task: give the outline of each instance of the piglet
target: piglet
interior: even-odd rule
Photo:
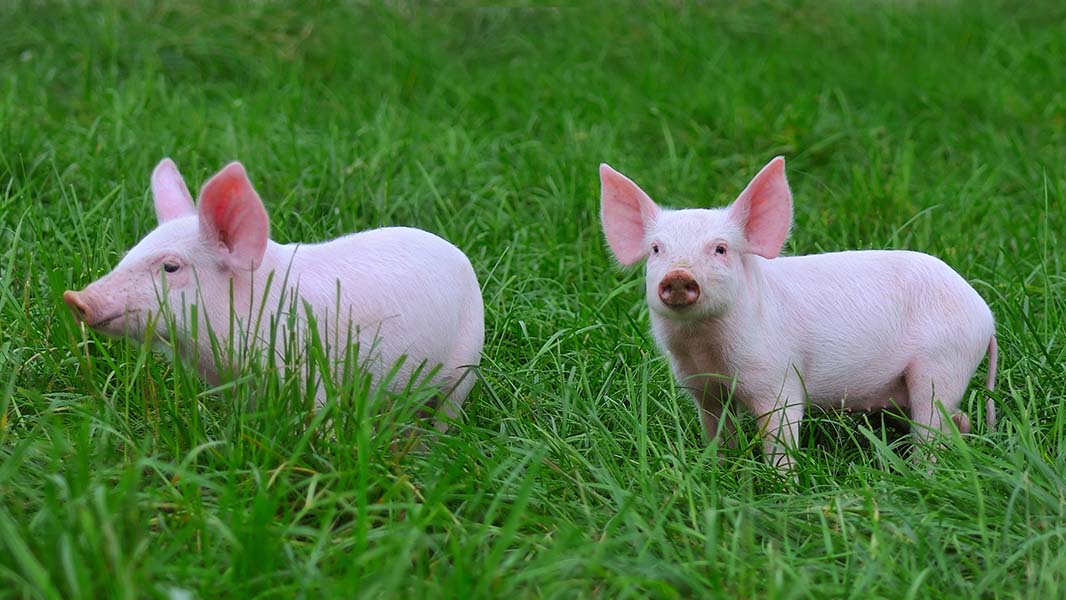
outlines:
[[[646,258],[646,295],[655,340],[668,357],[675,377],[694,397],[706,434],[714,441],[720,433],[731,446],[734,442],[733,420],[722,416],[738,404],[755,416],[764,435],[763,452],[780,471],[791,470],[800,422],[808,405],[870,411],[891,406],[907,409],[919,440],[926,441],[946,428],[945,411],[965,433],[970,427],[965,415],[956,413],[972,376],[987,352],[989,359],[987,387],[992,390],[996,368],[996,340],[992,312],[980,296],[960,275],[934,256],[911,251],[849,251],[790,257],[779,256],[792,224],[792,201],[783,158],[777,157],[764,167],[731,205],[725,208],[672,210],[660,207],[633,182],[604,163],[601,167],[601,218],[608,245],[621,265],[631,265]],[[994,427],[994,409],[990,397],[986,402],[987,424]]]
[[[279,244],[269,240],[269,222],[265,208],[240,162],[230,163],[203,186],[197,208],[174,162],[164,158],[152,173],[151,187],[159,225],[127,253],[114,270],[81,291],[66,291],[62,297],[78,319],[100,333],[143,340],[149,335],[188,358],[196,357],[199,372],[210,382],[219,382],[220,372],[236,366],[219,364],[211,346],[225,348],[239,335],[239,345],[251,342],[266,348],[279,323],[305,340],[306,311],[313,313],[319,341],[330,348],[333,376],[340,374],[350,348],[358,348],[357,364],[378,381],[391,372],[391,386],[401,388],[416,379],[440,390],[442,415],[454,419],[476,379],[470,369],[479,364],[484,337],[483,302],[475,273],[465,253],[441,238],[420,229],[396,227],[375,229],[316,244]],[[165,339],[169,328],[159,323],[148,333],[150,315],[173,315],[177,339]],[[316,387],[316,399],[320,405],[325,397],[322,384]]]

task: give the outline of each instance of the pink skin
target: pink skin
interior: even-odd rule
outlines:
[[[721,434],[731,446],[735,443],[732,419],[722,418],[731,400],[756,416],[765,435],[763,452],[780,470],[791,470],[800,421],[808,404],[866,411],[893,406],[908,408],[919,438],[927,442],[936,432],[947,430],[939,404],[965,434],[970,420],[957,411],[972,376],[987,352],[990,363],[987,387],[992,390],[997,360],[993,315],[985,302],[963,278],[936,257],[910,251],[851,251],[792,257],[778,257],[792,223],[792,201],[781,156],[764,167],[732,205],[723,209],[661,209],[636,184],[606,165],[601,165],[601,217],[608,244],[623,266],[646,259],[647,295],[654,336],[671,363],[674,375],[695,399],[706,432],[713,441]],[[988,426],[994,426],[994,407],[987,399]]]
[[[286,323],[293,298],[312,307],[321,341],[333,347],[350,333],[359,344],[359,362],[378,379],[403,358],[392,387],[401,388],[411,381],[420,365],[423,373],[441,367],[429,384],[440,388],[447,398],[441,409],[446,417],[454,419],[476,379],[468,369],[479,364],[484,337],[483,305],[478,281],[467,257],[453,245],[426,231],[408,228],[380,228],[317,244],[277,244],[269,239],[269,222],[265,209],[240,163],[230,163],[202,187],[198,211],[174,162],[164,158],[152,174],[152,189],[159,226],[128,252],[112,272],[78,292],[66,291],[63,299],[82,322],[101,333],[145,340],[148,316],[168,310],[176,319],[177,339],[165,340],[165,325],[155,326],[156,342],[175,347],[185,357],[197,356],[200,373],[210,382],[219,382],[221,370],[236,366],[215,364],[207,331],[208,324],[225,349],[232,315],[239,348],[251,340],[268,341],[271,319]],[[340,372],[347,350],[330,355]],[[195,338],[190,308],[195,303],[199,317]],[[317,400],[324,401],[323,387],[317,386]],[[297,316],[297,324],[305,322],[303,310]],[[288,278],[284,299],[281,283]],[[268,275],[275,276],[268,290]]]

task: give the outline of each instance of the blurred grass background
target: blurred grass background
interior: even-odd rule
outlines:
[[[830,2],[496,4],[213,2],[8,2],[0,5],[0,579],[0,596],[23,598],[136,597],[802,597],[1061,597],[1066,594],[1066,367],[1062,200],[1066,172],[1066,9],[1060,2]],[[790,254],[857,248],[905,248],[937,254],[962,273],[991,304],[1000,328],[999,427],[951,441],[934,467],[914,467],[904,459],[910,443],[873,419],[819,415],[805,425],[797,490],[778,480],[750,444],[733,454],[706,446],[691,402],[675,387],[649,336],[639,273],[614,268],[599,233],[597,164],[609,161],[666,206],[709,206],[729,203],[770,156],[785,154],[797,210]],[[150,169],[162,156],[174,157],[193,189],[228,160],[243,160],[268,207],[275,241],[315,241],[379,225],[413,225],[441,234],[469,253],[485,290],[488,335],[479,385],[468,402],[466,420],[430,453],[397,455],[363,423],[314,421],[278,394],[246,410],[247,381],[220,392],[138,345],[86,335],[74,326],[59,296],[104,274],[155,222],[147,191]],[[972,412],[983,399],[976,382],[964,404]]]

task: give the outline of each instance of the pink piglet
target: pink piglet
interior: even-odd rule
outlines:
[[[341,374],[350,350],[358,350],[357,364],[372,375],[375,385],[390,374],[392,387],[402,388],[417,377],[440,390],[442,414],[453,419],[477,378],[470,370],[479,364],[484,340],[483,302],[478,280],[467,256],[452,244],[431,233],[414,228],[388,227],[351,234],[323,243],[279,244],[269,239],[269,220],[263,204],[240,163],[230,163],[204,185],[196,205],[173,161],[165,158],[155,169],[150,180],[159,226],[132,248],[112,271],[80,291],[65,291],[63,298],[79,320],[99,332],[142,340],[147,336],[195,362],[207,381],[218,382],[221,370],[235,365],[219,364],[211,344],[240,343],[268,347],[278,325],[295,329],[288,333],[305,337],[310,331],[307,312],[313,315],[318,337],[326,345],[334,377]],[[150,315],[172,314],[177,327],[175,339],[166,339],[166,327],[147,330]],[[316,382],[316,400],[321,404],[325,398],[323,387]]]
[[[630,265],[646,259],[646,295],[655,340],[668,357],[675,377],[694,397],[707,435],[734,440],[733,422],[722,414],[732,406],[741,406],[756,417],[764,434],[764,453],[779,470],[791,470],[801,420],[809,404],[866,411],[893,406],[907,409],[919,439],[925,441],[948,426],[942,414],[951,415],[963,432],[969,431],[969,419],[957,412],[970,381],[986,352],[989,358],[987,388],[992,389],[996,368],[996,342],[993,315],[984,300],[959,274],[934,256],[910,251],[847,251],[801,256],[779,256],[792,224],[792,201],[783,158],[777,157],[764,167],[730,206],[724,208],[672,210],[660,207],[632,181],[605,164],[601,166],[601,219],[608,244],[620,264]],[[986,407],[987,425],[994,426],[995,410],[989,398]]]

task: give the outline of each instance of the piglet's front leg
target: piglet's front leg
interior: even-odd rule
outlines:
[[[702,377],[703,384],[689,387],[688,390],[694,399],[697,411],[709,442],[717,441],[734,450],[737,446],[737,438],[735,422],[735,415],[730,406],[731,390],[725,385],[715,381],[711,381],[709,377]]]
[[[756,417],[759,425],[759,432],[763,437],[764,456],[783,476],[794,470],[795,465],[794,454],[797,448],[800,426],[805,411],[804,394],[801,386],[794,387],[786,385],[778,394],[764,398],[750,404],[749,408]]]

